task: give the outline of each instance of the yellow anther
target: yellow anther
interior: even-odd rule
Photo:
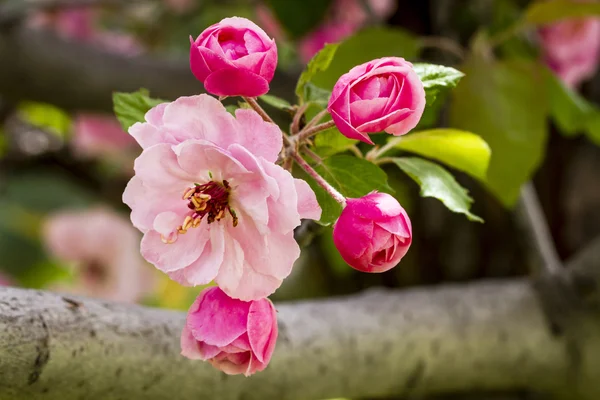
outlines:
[[[186,231],[191,227],[193,223],[193,219],[192,217],[188,215],[185,219],[182,225],[182,230]]]
[[[207,201],[211,199],[211,195],[202,193],[198,193],[200,194],[196,194],[196,198],[197,197],[205,201]]]
[[[221,219],[222,217],[223,219],[224,213],[224,209],[220,209],[216,216],[215,215],[215,220],[217,221]]]
[[[196,189],[194,188],[190,188],[184,193],[183,198],[183,200],[187,200],[190,199],[195,192]]]
[[[177,237],[176,235],[172,235],[174,236],[170,238],[169,237],[165,237],[165,236],[161,234],[161,241],[165,244],[170,244],[174,243],[177,239]]]
[[[202,217],[198,216],[200,217],[196,217],[193,222],[192,227],[196,228],[197,227],[200,225],[202,218]]]

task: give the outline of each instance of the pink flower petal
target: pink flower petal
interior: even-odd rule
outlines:
[[[247,330],[250,343],[253,353],[260,362],[268,362],[270,357],[269,350],[272,354],[272,343],[276,341],[277,333],[277,323],[274,308],[271,302],[267,298],[252,302],[249,309]],[[276,336],[273,341],[272,336]]]
[[[296,190],[298,197],[298,211],[300,218],[307,219],[320,220],[322,211],[320,206],[317,200],[315,194],[306,181],[299,179],[294,179]]]
[[[202,294],[190,308],[187,320],[187,326],[191,331],[196,340],[200,340],[210,345],[222,347],[231,343],[238,337],[247,331],[247,320],[249,311],[250,303],[245,302],[231,298],[218,288],[209,288]]]
[[[262,157],[271,162],[275,162],[277,159],[282,147],[282,134],[280,128],[274,124],[266,122],[253,110],[245,109],[238,109],[236,112],[236,119],[240,126],[240,136],[237,143],[243,146],[254,155],[258,157]]]
[[[216,71],[209,75],[204,82],[205,88],[210,93],[220,96],[237,96],[256,97],[265,94],[269,91],[269,82],[264,78],[252,72],[246,70],[231,68],[224,68]]]

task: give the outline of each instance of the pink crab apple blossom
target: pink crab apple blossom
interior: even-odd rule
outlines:
[[[5,274],[4,273],[0,273],[0,286],[10,286],[13,284],[12,279]]]
[[[278,126],[264,121],[254,110],[238,109],[234,118],[218,100],[208,95],[202,94],[158,105],[146,114],[146,122],[133,125],[129,131],[144,150],[135,162],[135,175],[127,186],[123,198],[132,210],[131,217],[133,224],[145,234],[140,248],[144,257],[175,280],[185,285],[202,285],[214,280],[229,296],[247,301],[265,297],[274,292],[289,274],[300,252],[292,232],[300,223],[301,218],[319,219],[321,212],[314,193],[305,181],[293,178],[289,172],[275,164],[282,147],[282,136]]]
[[[397,265],[407,252],[411,244],[412,238],[412,229],[410,220],[405,211],[394,197],[385,193],[373,192],[361,198],[347,198],[346,205],[335,225],[333,232],[334,243],[342,257],[351,267],[364,272],[384,272]]]
[[[566,85],[572,88],[577,86],[583,81],[592,77],[596,72],[600,58],[600,18],[590,17],[591,18],[571,19],[563,20],[544,27],[540,31],[541,42],[544,56],[548,65],[561,79]]]
[[[355,33],[369,22],[369,15],[365,6],[361,0],[334,0],[323,23],[301,38],[298,43],[298,51],[301,61],[306,63],[328,43],[340,42]],[[267,6],[259,4],[256,9],[256,17],[265,30],[277,40],[284,40],[286,35],[279,22]],[[367,4],[370,9],[371,16],[378,20],[383,20],[393,13],[397,3],[393,0],[367,0]]]
[[[120,153],[123,150],[132,146],[136,142],[131,136],[126,134],[117,119],[112,116],[94,114],[80,113],[75,116],[73,123],[73,139],[71,143],[78,154],[85,157],[91,157],[103,155],[109,156]]]
[[[50,215],[44,224],[43,239],[51,255],[63,261],[74,263],[75,281],[72,285],[61,284],[53,288],[57,290],[123,302],[135,302],[154,290],[156,281],[152,267],[145,262],[139,254],[139,234],[124,217],[103,207],[82,211],[63,211]]]
[[[341,76],[334,87],[328,105],[328,109],[337,127],[344,136],[353,139],[357,139],[367,143],[373,144],[368,134],[384,131],[397,136],[405,134],[417,125],[423,113],[425,106],[425,91],[421,81],[409,62],[397,57],[386,57],[368,62],[353,68],[347,73]]]
[[[248,302],[232,299],[216,286],[205,290],[200,294],[189,310],[181,338],[182,355],[191,359],[207,360],[216,368],[228,374],[242,374],[248,376],[265,369],[269,362],[275,347],[278,331],[276,313],[272,303],[266,298]]]
[[[196,78],[204,84],[206,91],[212,94],[222,96],[241,96],[254,97],[262,95],[269,91],[269,84],[274,75],[277,63],[277,48],[274,40],[269,37],[261,28],[248,19],[236,17],[224,19],[203,31],[195,41],[191,37],[190,62],[191,69]]]

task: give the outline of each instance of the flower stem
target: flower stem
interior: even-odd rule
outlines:
[[[433,36],[427,36],[419,39],[419,44],[421,48],[434,48],[445,51],[456,56],[460,61],[464,60],[465,56],[465,50],[460,44],[453,40],[445,37]]]
[[[245,102],[249,104],[251,108],[255,111],[262,117],[264,121],[269,122],[275,124],[274,120],[270,117],[258,103],[255,98],[251,97],[246,97],[242,96]]]
[[[312,119],[307,124],[304,129],[309,129],[316,125],[317,124],[328,114],[328,110],[326,109],[325,109],[320,112]]]
[[[294,115],[292,123],[290,127],[290,133],[293,135],[299,132],[300,128],[300,123],[301,119],[305,112],[308,107],[308,104],[304,104],[300,106],[299,106],[295,114]]]
[[[335,123],[332,119],[331,121],[325,122],[312,127],[306,128],[299,132],[296,139],[300,142],[310,138],[320,132],[335,126]]]
[[[393,149],[402,139],[401,137],[391,138],[385,145],[378,149],[374,148],[366,154],[366,160],[374,162],[379,158],[387,152]]]
[[[344,207],[346,205],[346,201],[345,197],[334,188],[315,170],[296,152],[291,154],[291,155],[301,168],[307,172],[325,191],[339,203]]]

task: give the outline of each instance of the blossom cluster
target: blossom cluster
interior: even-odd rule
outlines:
[[[225,19],[191,39],[190,60],[191,71],[209,93],[219,96],[242,96],[251,108],[239,108],[231,115],[218,99],[207,94],[185,97],[153,107],[145,116],[145,121],[134,124],[128,131],[144,150],[134,163],[135,174],[124,191],[123,200],[131,209],[131,221],[143,234],[141,253],[145,259],[182,285],[197,286],[213,282],[217,285],[204,290],[190,308],[181,338],[182,354],[188,358],[206,360],[225,373],[250,375],[265,368],[269,362],[277,339],[277,321],[274,307],[268,298],[291,272],[301,250],[294,238],[294,231],[304,219],[319,220],[321,209],[314,192],[306,181],[292,176],[288,158],[294,160],[344,207],[333,231],[335,244],[345,261],[357,270],[368,272],[383,272],[395,266],[408,251],[412,237],[411,223],[405,211],[390,194],[373,192],[361,198],[344,198],[304,161],[297,150],[302,140],[302,131],[290,136],[282,131],[260,107],[254,98],[267,93],[277,65],[277,48],[274,41],[259,27],[247,19],[234,17]],[[357,66],[341,77],[333,90],[327,109],[341,134],[372,144],[369,134],[384,131],[394,135],[405,134],[417,125],[425,107],[425,92],[422,83],[410,63],[401,58],[387,57]]]

